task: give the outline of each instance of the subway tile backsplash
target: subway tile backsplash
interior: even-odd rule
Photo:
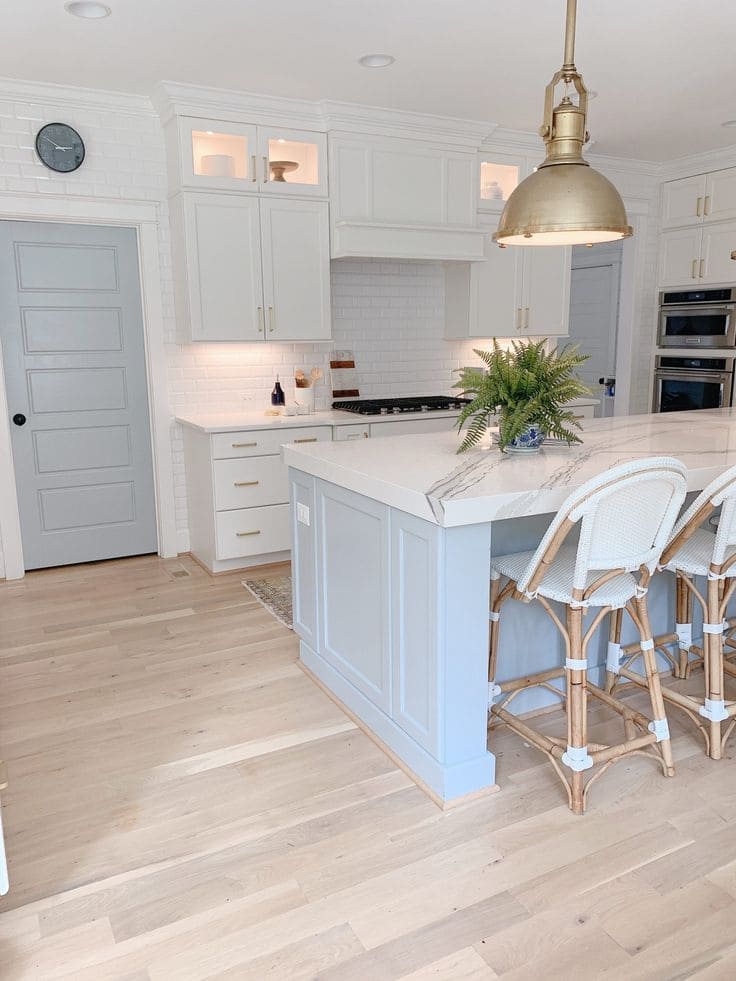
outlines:
[[[332,262],[333,341],[314,344],[191,344],[172,347],[170,364],[172,400],[175,409],[237,410],[247,403],[249,408],[266,407],[276,373],[280,376],[288,397],[293,395],[293,370],[321,367],[325,376],[316,389],[317,408],[327,408],[330,402],[329,359],[333,349],[348,349],[354,353],[363,396],[449,394],[458,368],[476,360],[472,349],[485,343],[480,341],[448,341],[444,339],[444,275],[441,263],[345,259]]]

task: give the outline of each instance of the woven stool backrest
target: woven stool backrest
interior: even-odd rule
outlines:
[[[711,562],[713,566],[720,566],[736,552],[736,466],[724,471],[717,477],[698,495],[675,525],[666,554],[675,552],[680,546],[703,522],[716,508],[721,507],[721,512],[714,538],[714,546]]]
[[[519,592],[533,592],[562,542],[575,524],[581,522],[573,587],[585,590],[589,572],[633,571],[644,567],[653,572],[668,540],[686,494],[687,472],[683,464],[671,457],[653,457],[614,467],[585,483],[568,497],[545,534],[525,575],[518,585]]]

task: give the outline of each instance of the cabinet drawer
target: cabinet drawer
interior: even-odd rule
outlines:
[[[272,430],[261,430],[246,432],[219,433],[212,436],[212,454],[214,459],[249,457],[279,454],[281,446],[288,443],[313,442],[332,439],[332,426],[308,427],[280,428]]]
[[[290,533],[289,504],[277,505],[220,512],[216,514],[216,559],[222,560],[288,550],[290,546]]]
[[[334,441],[341,441],[356,440],[366,438],[370,438],[370,431],[371,427],[368,425],[348,425],[346,426],[336,426],[334,432]]]
[[[215,509],[219,511],[273,504],[288,504],[288,472],[279,455],[260,458],[220,460],[215,460],[213,464],[214,473]]]

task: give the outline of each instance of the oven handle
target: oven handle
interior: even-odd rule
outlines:
[[[727,384],[729,380],[733,377],[733,373],[728,371],[718,372],[708,372],[692,371],[673,369],[656,369],[654,373],[656,379],[669,379],[679,381],[683,380]]]

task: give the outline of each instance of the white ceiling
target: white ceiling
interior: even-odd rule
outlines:
[[[23,0],[3,5],[0,33],[0,74],[16,78],[148,94],[161,79],[313,100],[330,99],[491,121],[512,128],[535,131],[541,120],[544,86],[561,62],[565,0],[328,0],[105,0],[114,12],[107,20],[82,21],[65,13],[62,0]],[[736,143],[736,130],[722,128],[720,122],[736,117],[736,4],[729,0],[579,0],[577,62],[588,86],[600,94],[591,106],[589,124],[597,152],[659,160]],[[387,51],[398,59],[390,69],[368,70],[357,65],[359,55]]]

